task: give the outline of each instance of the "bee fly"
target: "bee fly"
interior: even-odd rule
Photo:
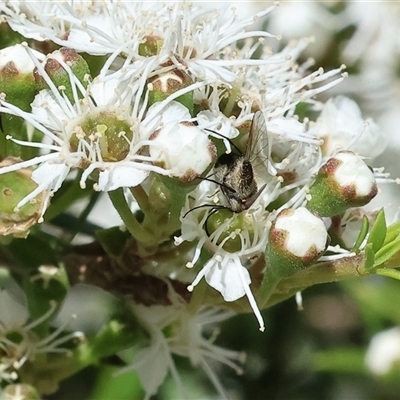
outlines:
[[[259,138],[266,137],[267,132],[264,115],[261,111],[256,111],[253,117],[247,143],[245,154],[235,158],[231,155],[225,163],[221,160],[221,165],[216,173],[217,181],[225,198],[227,204],[226,208],[236,213],[246,210],[255,202],[265,187],[264,184],[259,190],[255,180],[252,162],[252,158],[255,154],[255,146]]]

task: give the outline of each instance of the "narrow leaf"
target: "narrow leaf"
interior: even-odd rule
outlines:
[[[378,214],[375,222],[371,230],[368,240],[368,244],[372,243],[372,250],[373,250],[375,254],[382,246],[385,240],[387,230],[384,211],[385,210],[381,209]]]
[[[400,280],[400,271],[396,269],[385,269],[381,268],[383,269],[377,269],[376,274],[383,276],[385,276],[393,279]]]
[[[376,267],[382,264],[387,261],[392,257],[398,252],[400,251],[400,238],[399,238],[394,241],[388,244],[383,247],[377,252],[375,256],[376,256],[375,267]]]
[[[365,262],[364,266],[366,270],[368,270],[374,267],[375,261],[375,254],[373,250],[372,249],[372,245],[370,244],[368,244],[364,250],[365,254]]]
[[[369,221],[367,217],[365,216],[363,217],[362,226],[360,232],[354,245],[351,251],[354,252],[359,252],[359,249],[364,240],[365,239],[369,229]]]

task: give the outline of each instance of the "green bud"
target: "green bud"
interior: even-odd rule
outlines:
[[[155,36],[147,36],[144,42],[140,44],[139,45],[139,55],[145,57],[150,57],[159,54],[161,48],[163,44],[163,41],[161,37]]]
[[[23,110],[28,111],[36,93],[35,81],[32,74],[35,67],[24,45],[18,44],[0,50],[0,91],[6,95],[7,101],[17,106]],[[42,60],[45,57],[40,53],[34,52],[35,56]]]
[[[41,222],[41,218],[45,195],[44,191],[19,209],[17,207],[19,202],[37,188],[37,184],[31,179],[31,169],[23,168],[16,171],[5,173],[0,175],[0,235],[12,235],[15,237],[26,237],[29,232],[29,228],[39,222]],[[0,167],[6,167],[13,164],[21,160],[9,157],[0,163]]]
[[[174,93],[191,85],[193,81],[189,75],[182,69],[175,67],[174,63],[169,60],[161,66],[169,70],[169,71],[158,74],[150,79],[148,83],[148,87],[150,91],[149,100],[149,105],[162,101]],[[191,91],[176,98],[175,100],[185,106],[192,115],[194,105],[193,96],[193,92]]]
[[[373,172],[369,168],[361,158],[352,152],[342,151],[332,158],[328,160],[326,164],[321,167],[315,181],[311,187],[308,196],[307,208],[323,217],[328,217],[340,214],[350,208],[355,207],[359,207],[367,204],[377,195],[377,187]]]
[[[78,54],[75,50],[63,47],[59,50],[55,51],[49,56],[47,58],[44,64],[44,69],[52,81],[58,89],[63,91],[71,102],[74,102],[72,87],[69,74],[64,68],[61,63],[62,62],[66,63],[71,69],[74,74],[84,87],[87,87],[88,81],[88,76],[90,76],[89,66],[83,57]],[[36,83],[37,90],[47,89],[48,85],[45,80],[40,74],[37,68],[34,71],[34,76]]]
[[[264,303],[268,300],[276,286],[282,280],[292,276],[316,262],[325,252],[329,243],[329,237],[323,221],[305,208],[301,207],[297,209],[285,209],[280,212],[273,223],[269,232],[269,240],[265,251],[266,269],[260,291],[261,298]]]

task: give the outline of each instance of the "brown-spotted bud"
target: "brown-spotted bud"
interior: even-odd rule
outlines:
[[[199,177],[210,165],[216,158],[216,150],[215,146],[208,138],[206,134],[190,122],[181,122],[171,121],[166,123],[163,127],[152,134],[150,138],[154,143],[154,146],[150,145],[150,154],[154,164],[160,166],[169,172],[170,176],[177,177],[184,182],[190,182]]]
[[[158,36],[152,35],[154,36],[146,36],[146,37],[143,42],[139,44],[139,55],[145,57],[150,57],[159,54],[161,48],[163,44],[164,43],[162,38]]]
[[[29,228],[41,220],[41,216],[43,212],[45,193],[43,192],[33,198],[26,204],[19,208],[20,201],[24,199],[36,189],[38,185],[31,179],[31,170],[26,168],[20,168],[19,170],[6,173],[0,175],[0,235],[12,235],[15,237],[26,237],[29,232]],[[0,163],[0,168],[6,168],[21,160],[8,158]]]
[[[149,104],[151,105],[167,98],[172,94],[191,85],[193,81],[189,75],[181,68],[176,67],[172,61],[169,61],[161,65],[166,69],[166,72],[160,73],[150,79],[148,85],[150,91],[149,98]],[[176,98],[175,100],[183,105],[191,112],[193,111],[193,91],[190,91]]]
[[[367,204],[377,195],[377,187],[375,178],[373,173],[360,156],[348,151],[342,151],[330,159],[323,165],[319,171],[315,181],[311,187],[308,196],[307,208],[323,217],[330,217],[341,213],[352,207],[359,207]]]
[[[5,94],[7,97],[7,101],[19,107],[25,111],[29,110],[29,107],[34,98],[36,91],[34,78],[32,74],[35,66],[26,49],[26,46],[18,44],[0,50],[0,92]],[[44,59],[44,55],[36,51],[32,50],[35,57],[39,59]]]
[[[283,279],[289,278],[317,261],[325,252],[328,246],[330,239],[323,221],[304,207],[294,209],[285,209],[280,212],[273,223],[269,232],[269,239],[265,251],[266,269],[259,294],[263,304],[266,303],[273,292],[277,284]]]
[[[76,83],[71,83],[70,76],[64,65],[70,67],[75,77],[81,82],[84,87],[86,87],[88,81],[87,77],[90,76],[90,70],[88,65],[84,58],[78,54],[75,50],[64,47],[55,51],[48,56],[43,66],[46,73],[50,79],[58,89],[64,92],[71,102],[73,102],[73,95],[72,86]],[[49,87],[43,74],[36,68],[34,73],[37,89],[40,90],[45,89]]]

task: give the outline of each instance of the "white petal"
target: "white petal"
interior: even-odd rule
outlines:
[[[129,166],[119,165],[114,165],[116,166],[111,166],[104,170],[99,173],[99,178],[97,188],[97,190],[102,191],[109,191],[114,190],[121,187],[133,187],[138,185],[143,182],[143,180],[147,178],[149,171],[146,171]]]
[[[70,169],[66,164],[62,163],[57,163],[52,160],[40,165],[32,174],[32,179],[40,186],[47,190],[51,190],[54,192],[58,190],[68,174]]]
[[[0,290],[0,317],[1,325],[9,329],[24,325],[28,318],[29,314],[25,307],[21,304],[12,298],[9,293],[5,290]]]
[[[170,122],[176,122],[188,120],[191,118],[189,111],[186,107],[176,101],[172,101],[168,106],[166,106],[162,114],[162,124],[166,124]],[[157,107],[158,103],[156,103],[149,108],[148,114],[150,114],[152,107]]]
[[[246,292],[239,275],[234,261],[230,260],[223,268],[220,263],[215,263],[206,274],[205,278],[208,284],[221,293],[225,301],[234,301],[244,296]],[[244,267],[242,267],[242,272],[246,282],[250,286],[251,280],[248,270]]]
[[[71,116],[67,116],[63,109],[60,105],[59,100],[55,98],[51,91],[47,89],[42,90],[36,95],[34,100],[31,104],[32,109],[32,113],[36,118],[39,121],[44,125],[56,131],[60,131],[60,122],[65,121],[69,121]],[[49,109],[59,122],[57,123],[53,118],[49,116],[47,109]]]
[[[166,352],[162,345],[162,342],[156,341],[152,346],[143,349],[138,352],[135,357],[133,366],[135,367],[144,390],[145,390],[147,396],[156,394],[159,387],[165,379],[168,372],[169,363],[170,363],[168,355],[165,354]]]

